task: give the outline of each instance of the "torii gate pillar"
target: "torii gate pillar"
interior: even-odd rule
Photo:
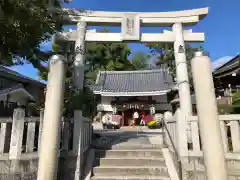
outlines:
[[[83,21],[79,21],[77,25],[77,38],[75,42],[75,54],[73,74],[73,82],[74,88],[79,89],[77,90],[82,90],[84,81],[84,73],[85,53],[85,37],[87,29],[87,23]],[[75,108],[74,113],[74,129],[73,146],[73,150],[76,156],[77,156],[76,165],[75,175],[74,180],[80,180],[81,176],[81,160],[82,162],[81,153],[82,155],[81,149],[82,121],[82,111]]]
[[[79,21],[77,25],[77,37],[75,43],[75,53],[74,66],[73,79],[74,87],[78,89],[82,89],[83,85],[84,72],[85,54],[85,37],[87,29],[87,23],[83,21]]]
[[[53,55],[50,59],[50,67],[48,76],[47,93],[46,91],[45,104],[43,125],[43,129],[41,133],[41,142],[39,154],[38,171],[37,180],[56,180],[57,178],[58,156],[59,158],[60,132],[61,126],[62,110],[64,98],[65,82],[65,72],[66,60],[64,56],[60,55]]]
[[[185,48],[183,31],[183,27],[181,23],[175,23],[172,28],[175,35],[174,50],[175,57],[176,71],[177,82],[179,90],[179,94],[180,106],[181,111],[184,115],[185,117],[189,117],[187,116],[192,115],[192,108],[191,99],[189,82],[187,65]]]

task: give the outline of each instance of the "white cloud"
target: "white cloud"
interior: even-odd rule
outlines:
[[[230,56],[225,56],[223,57],[222,57],[212,62],[212,70],[214,70],[219,67],[226,63],[228,61],[232,59],[234,57]]]

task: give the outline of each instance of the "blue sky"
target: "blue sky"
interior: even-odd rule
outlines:
[[[192,28],[194,32],[204,32],[206,37],[206,41],[203,45],[206,51],[210,52],[210,57],[212,61],[214,61],[224,56],[233,56],[237,55],[240,51],[240,23],[239,19],[240,15],[239,13],[240,1],[238,0],[168,0],[72,0],[71,4],[64,5],[65,7],[69,7],[92,10],[119,11],[151,12],[172,11],[190,9],[196,8],[209,7],[209,12],[208,16],[197,25]],[[36,70],[31,67],[31,65],[24,65],[11,68],[23,74],[31,77],[37,79]],[[132,51],[132,53],[140,51],[148,52],[148,49],[141,44],[128,44]],[[159,32],[163,29],[155,28],[145,28],[142,32]],[[48,43],[42,45],[42,49],[47,49],[50,47]],[[120,31],[120,28],[110,28],[111,31]],[[223,58],[218,62],[223,62],[228,58]],[[100,27],[92,27],[97,29]],[[215,62],[215,66],[219,63]]]

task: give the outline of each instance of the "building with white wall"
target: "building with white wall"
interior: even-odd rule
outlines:
[[[13,109],[18,106],[27,106],[30,102],[34,102],[36,104],[40,104],[42,100],[44,103],[44,92],[45,84],[36,80],[30,78],[22,75],[23,74],[18,73],[3,66],[0,66],[0,116],[4,116],[4,115],[8,116],[13,114],[12,113]]]
[[[151,111],[158,113],[162,113],[166,111],[171,111],[171,106],[168,100],[167,95],[171,90],[175,88],[175,84],[173,82],[171,77],[166,69],[158,69],[154,70],[149,70],[127,71],[101,71],[98,75],[95,83],[93,89],[95,94],[100,95],[101,100],[97,107],[98,111],[107,113],[112,114],[116,113],[120,114],[124,116],[124,124],[128,126],[128,122],[132,115],[134,111],[145,112],[147,115]]]

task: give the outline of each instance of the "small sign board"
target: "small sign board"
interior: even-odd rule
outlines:
[[[130,109],[143,109],[144,107],[144,105],[142,104],[123,104],[123,108]]]
[[[138,14],[136,13],[125,13],[123,17],[122,16],[121,32],[121,36],[123,41],[139,41],[140,39],[140,19]]]

